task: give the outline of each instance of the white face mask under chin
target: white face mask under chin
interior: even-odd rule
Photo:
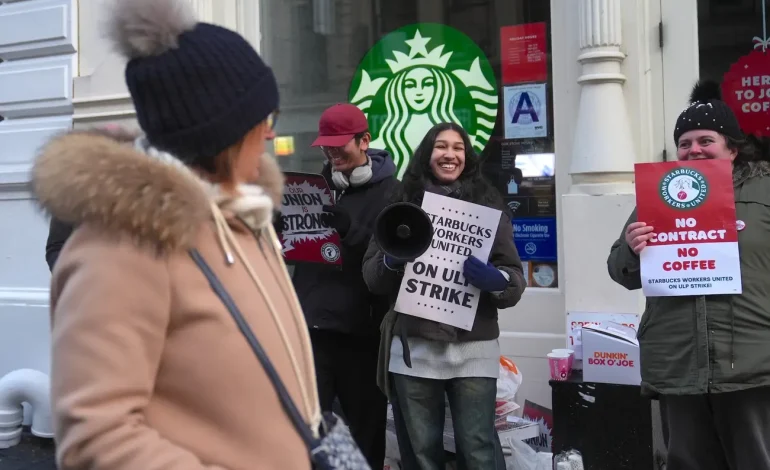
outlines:
[[[349,177],[342,172],[338,172],[332,169],[332,180],[336,188],[340,190],[345,190],[352,186],[354,187],[363,185],[369,182],[373,178],[372,164],[371,159],[367,157],[367,163],[354,169]]]

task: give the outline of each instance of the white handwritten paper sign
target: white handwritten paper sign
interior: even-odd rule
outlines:
[[[501,216],[501,211],[432,193],[425,193],[422,208],[431,218],[434,230],[434,235],[429,249],[417,260],[407,264],[395,307],[397,312],[431,320],[469,331],[473,326],[481,291],[467,282],[463,275],[463,264],[471,254],[486,263],[489,258]]]

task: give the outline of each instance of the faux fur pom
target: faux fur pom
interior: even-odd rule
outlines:
[[[694,87],[690,96],[690,104],[697,102],[701,102],[705,103],[714,100],[721,100],[721,91],[720,86],[716,81],[710,80],[699,80]]]
[[[196,17],[189,0],[112,0],[107,3],[109,10],[106,26],[109,37],[120,53],[129,59],[159,55],[178,46],[178,38],[181,34],[194,28],[197,23]]]

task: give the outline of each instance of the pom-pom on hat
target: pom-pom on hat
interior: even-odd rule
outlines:
[[[113,0],[107,24],[110,39],[127,60],[125,78],[135,106],[139,123],[151,144],[174,155],[187,164],[214,172],[214,157],[238,142],[253,128],[279,107],[278,87],[272,71],[248,42],[237,33],[219,26],[198,22],[188,0]]]
[[[725,102],[721,100],[721,91],[718,83],[710,80],[700,80],[694,87],[690,96],[690,105],[680,115],[677,120],[674,132],[674,139],[677,144],[682,135],[688,131],[700,129],[711,130],[736,139],[743,139],[744,135],[734,113]]]

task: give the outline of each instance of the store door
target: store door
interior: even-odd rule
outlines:
[[[699,77],[698,30],[698,3],[705,0],[654,0],[659,1],[661,13],[659,28],[659,44],[661,48],[663,61],[663,97],[665,132],[664,145],[665,153],[663,157],[667,160],[675,159],[676,152],[673,137],[676,119],[687,104],[692,87]]]

